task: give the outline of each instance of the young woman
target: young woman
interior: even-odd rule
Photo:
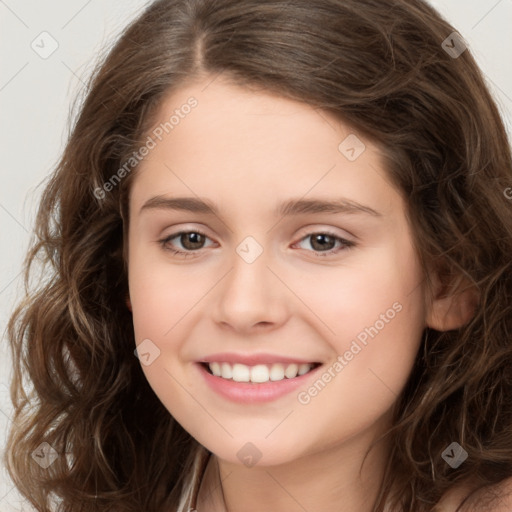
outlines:
[[[42,258],[51,277],[27,294],[8,324],[15,366],[13,397],[16,412],[7,455],[8,467],[17,486],[38,511],[165,511],[232,512],[343,510],[349,512],[504,511],[512,508],[512,271],[512,157],[504,126],[473,57],[456,30],[421,0],[161,0],[153,3],[126,31],[97,70],[61,160],[42,197],[34,242],[26,262],[27,277],[36,258]]]

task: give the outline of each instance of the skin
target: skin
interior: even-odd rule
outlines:
[[[197,509],[202,512],[225,510],[251,512],[321,510],[325,512],[363,512],[372,510],[389,448],[384,442],[376,445],[360,468],[371,443],[391,424],[391,410],[410,373],[424,328],[450,329],[465,319],[465,309],[448,299],[427,302],[421,270],[406,217],[404,200],[386,178],[378,148],[356,133],[367,149],[354,161],[349,161],[337,148],[346,137],[355,132],[326,113],[276,95],[239,88],[221,77],[207,77],[169,94],[160,107],[155,126],[165,121],[193,95],[199,103],[140,163],[130,194],[128,307],[132,310],[137,345],[149,338],[161,355],[142,369],[154,391],[175,419],[213,454]],[[299,404],[296,391],[266,404],[236,404],[214,393],[200,377],[195,361],[215,352],[272,353],[321,362],[328,367],[348,350],[356,335],[377,321],[396,302],[403,308],[308,404]],[[276,205],[290,198],[324,199],[347,198],[376,210],[381,216],[350,213],[311,213],[282,218],[272,214]],[[140,207],[150,198],[157,195],[199,197],[219,205],[219,215]],[[181,230],[199,229],[207,235],[202,247],[187,258],[167,252],[158,241]],[[326,231],[357,244],[324,257],[309,235]],[[264,252],[250,265],[235,250],[246,236],[253,236]],[[263,455],[254,467],[245,467],[236,454],[247,442],[253,443]],[[186,250],[187,239],[176,237],[166,246]],[[339,249],[339,241],[326,247]],[[224,481],[216,488],[219,474]]]

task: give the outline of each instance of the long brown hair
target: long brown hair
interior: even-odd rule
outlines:
[[[13,481],[38,510],[91,511],[141,512],[175,510],[198,444],[171,416],[148,385],[136,356],[132,317],[124,302],[128,289],[125,253],[128,218],[127,201],[136,166],[106,191],[105,186],[144,141],[156,110],[166,95],[197,76],[223,74],[241,86],[258,87],[330,112],[382,148],[389,178],[406,199],[407,213],[427,284],[435,271],[450,294],[462,279],[479,297],[473,318],[460,329],[441,332],[426,328],[409,381],[396,403],[394,425],[390,433],[392,452],[374,512],[382,511],[385,501],[393,502],[400,511],[425,512],[458,483],[471,481],[474,489],[487,488],[512,476],[512,202],[505,192],[512,187],[512,155],[503,122],[472,55],[452,33],[456,30],[423,0],[157,0],[133,22],[97,68],[63,154],[46,185],[38,211],[34,239],[25,261],[26,296],[9,319],[8,334],[14,361],[12,396],[15,409],[6,460]],[[453,440],[459,442],[469,456],[459,468],[451,468],[440,455]],[[31,456],[45,441],[58,458],[44,469]],[[32,289],[29,284],[35,262],[41,262],[43,279]],[[463,53],[450,55],[444,40]]]

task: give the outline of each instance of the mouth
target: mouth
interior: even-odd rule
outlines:
[[[255,384],[264,384],[270,382],[276,382],[292,380],[310,373],[322,364],[318,362],[306,363],[279,363],[248,365],[239,363],[215,362],[203,362],[199,363],[208,374],[226,381]]]
[[[323,363],[305,358],[290,357],[282,354],[258,353],[242,353],[224,352],[209,355],[195,362],[199,375],[210,390],[224,399],[240,404],[260,404],[271,402],[279,399],[288,400],[298,388],[307,386],[321,370]]]

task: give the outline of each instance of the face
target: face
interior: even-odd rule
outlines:
[[[387,181],[377,147],[324,112],[313,110],[310,106],[273,95],[240,89],[219,77],[182,88],[166,98],[151,136],[155,143],[138,168],[130,195],[129,260],[129,292],[140,361],[149,383],[166,408],[187,431],[222,460],[240,464],[249,456],[259,458],[259,464],[276,465],[347,443],[356,436],[384,422],[410,374],[425,323],[425,305],[421,271],[400,194]],[[174,116],[173,125],[161,134],[157,127]]]

